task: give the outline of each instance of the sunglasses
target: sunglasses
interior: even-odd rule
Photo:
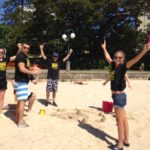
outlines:
[[[29,50],[30,48],[25,46],[22,48]]]

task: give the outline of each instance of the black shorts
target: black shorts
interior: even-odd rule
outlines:
[[[0,90],[6,90],[7,88],[7,80],[5,79],[0,79]]]

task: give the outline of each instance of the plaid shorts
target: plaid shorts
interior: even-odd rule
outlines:
[[[57,92],[58,86],[58,80],[56,80],[48,79],[47,82],[46,91],[49,92]]]

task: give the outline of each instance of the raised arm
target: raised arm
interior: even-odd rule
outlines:
[[[112,60],[107,50],[106,45],[106,41],[105,39],[103,44],[101,44],[101,48],[102,47],[105,57],[105,58],[110,65],[112,61]]]
[[[16,57],[17,56],[14,56],[10,57],[10,62],[15,61]]]
[[[63,62],[66,62],[69,58],[73,52],[73,50],[71,48],[69,52],[66,56],[66,57],[63,58]]]
[[[126,67],[127,68],[129,68],[139,61],[150,49],[150,43],[148,43],[144,45],[143,49],[139,54],[129,61],[127,62]]]
[[[17,47],[18,49],[17,53],[18,55],[21,51],[22,47],[22,43],[17,43]]]
[[[10,56],[10,62],[15,61],[17,53],[18,55],[20,53],[22,48],[22,44],[20,43],[18,43],[17,46],[18,49],[16,55],[12,56],[11,58]]]
[[[43,48],[44,50],[44,45],[42,44],[39,46],[40,48],[41,55],[44,60],[48,59],[47,58],[45,54]]]

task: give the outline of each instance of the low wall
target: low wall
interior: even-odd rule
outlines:
[[[61,70],[60,73],[60,80],[63,81],[68,81],[72,80],[70,81],[77,80],[93,80],[106,79],[109,75],[108,71],[102,70],[96,70],[82,71],[78,70],[72,71],[73,70],[69,71]],[[128,71],[127,74],[128,74],[130,78],[135,79],[144,79],[146,80],[150,78],[150,72],[140,71]],[[9,79],[13,79],[14,77],[14,70],[7,70],[7,78]],[[47,75],[47,70],[43,69],[42,70],[40,74],[40,79],[46,79]]]

